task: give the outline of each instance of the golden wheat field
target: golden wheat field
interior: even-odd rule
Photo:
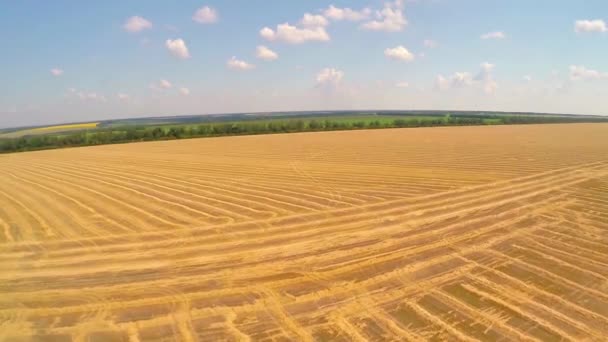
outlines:
[[[554,341],[604,340],[608,334],[608,124],[565,124],[549,125],[424,128],[245,136],[128,144],[13,154],[0,157],[0,341],[379,341],[432,340],[494,341],[503,340]]]

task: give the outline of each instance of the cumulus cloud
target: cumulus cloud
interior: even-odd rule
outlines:
[[[504,32],[500,31],[495,31],[493,32],[489,32],[481,35],[480,38],[484,40],[493,39],[502,39],[506,38],[506,34]]]
[[[272,61],[278,59],[278,54],[267,47],[261,45],[256,47],[256,57],[263,60],[268,61]]]
[[[266,27],[260,30],[260,36],[265,39],[271,41],[279,41],[291,44],[300,44],[311,41],[329,41],[330,37],[323,26],[313,27],[304,27],[302,28],[290,25],[289,23],[278,24],[276,30]]]
[[[94,92],[90,92],[86,93],[82,92],[79,92],[78,95],[82,100],[88,100],[102,102],[106,102],[106,100],[105,96]]]
[[[444,90],[454,88],[463,88],[475,86],[480,88],[487,94],[492,94],[497,90],[498,86],[497,82],[494,79],[492,73],[496,65],[487,62],[483,62],[480,67],[481,69],[474,78],[470,72],[457,72],[450,76],[446,77],[442,75],[438,75],[436,78],[436,87],[441,90]]]
[[[54,76],[56,77],[61,76],[64,72],[65,71],[59,68],[52,68],[54,69],[50,69],[50,73]]]
[[[435,81],[435,85],[437,89],[442,90],[448,89],[450,87],[450,83],[449,78],[447,78],[441,74],[440,74],[436,76]]]
[[[227,61],[227,67],[231,69],[238,70],[249,70],[254,68],[255,66],[245,61],[239,60],[234,56]]]
[[[409,87],[409,83],[404,81],[400,81],[402,82],[397,82],[395,85],[396,87],[401,88],[405,88]]]
[[[176,57],[180,58],[181,59],[186,59],[190,58],[189,50],[188,49],[185,43],[182,39],[174,39],[176,40],[167,39],[165,43],[166,48]]]
[[[603,20],[596,19],[594,20],[577,20],[574,25],[574,29],[576,33],[589,32],[604,32],[608,31],[608,28],[606,24]]]
[[[469,86],[473,84],[473,76],[468,72],[457,72],[452,75],[448,77],[444,77],[443,75],[438,75],[436,79],[436,83],[437,87],[441,90],[452,88],[457,88]]]
[[[491,76],[491,71],[494,69],[495,65],[487,62],[485,62],[481,64],[481,70],[477,77],[477,79],[481,80],[486,79]]]
[[[491,79],[483,83],[483,91],[487,94],[494,94],[498,88],[498,86],[497,82]]]
[[[486,62],[481,64],[481,69],[477,76],[476,76],[475,80],[482,83],[483,91],[487,94],[493,94],[497,90],[498,86],[497,82],[494,79],[492,73],[496,65]]]
[[[126,102],[130,100],[130,96],[127,94],[123,93],[119,93],[118,92],[117,97],[120,101]]]
[[[463,87],[472,85],[473,81],[472,75],[470,73],[466,72],[457,72],[450,78],[452,87]]]
[[[329,23],[327,19],[321,15],[314,15],[309,13],[305,13],[303,17],[300,21],[300,25],[304,27],[312,28],[319,27],[324,27],[328,25]]]
[[[152,23],[146,19],[142,17],[138,16],[133,16],[129,18],[128,18],[123,26],[123,27],[126,31],[134,33],[134,32],[138,32],[143,31],[143,30],[152,28]]]
[[[574,81],[579,80],[587,80],[608,79],[608,73],[586,68],[585,66],[580,66],[572,65],[569,67],[570,73],[570,79]]]
[[[403,14],[403,4],[401,0],[395,0],[397,1],[385,3],[384,8],[380,11],[376,11],[376,20],[372,20],[365,23],[360,27],[366,30],[392,32],[402,31],[407,24],[407,21]]]
[[[160,79],[158,83],[153,83],[149,85],[149,88],[155,90],[160,90],[172,88],[172,83],[164,79]]]
[[[338,21],[346,20],[347,21],[360,21],[369,18],[371,11],[369,8],[365,8],[358,11],[350,8],[338,8],[331,4],[328,8],[322,11],[323,15],[327,18],[331,20]]]
[[[190,90],[189,89],[185,87],[181,87],[179,90],[179,91],[182,95],[187,96],[190,94]]]
[[[389,48],[385,49],[384,54],[386,57],[391,59],[409,62],[414,60],[415,56],[404,47],[402,46],[398,46],[394,48]]]
[[[106,97],[103,95],[95,92],[78,90],[74,88],[70,88],[69,87],[67,96],[70,97],[75,97],[81,100],[81,101],[100,102],[106,102]]]
[[[196,10],[192,18],[194,21],[203,24],[209,24],[217,22],[219,18],[219,16],[216,10],[208,6],[204,6]]]
[[[428,48],[434,48],[438,46],[438,44],[437,42],[433,40],[427,39],[428,40],[424,40],[423,45]]]
[[[344,75],[343,71],[338,70],[334,68],[324,68],[318,72],[316,76],[316,80],[317,86],[321,86],[328,85],[337,86],[341,81]]]
[[[164,79],[161,79],[159,83],[160,87],[166,89],[171,88],[172,86],[172,84],[168,81]]]

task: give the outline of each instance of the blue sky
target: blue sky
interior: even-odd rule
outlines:
[[[456,109],[608,114],[608,102],[603,98],[608,92],[608,2],[604,0],[512,0],[296,1],[86,1],[22,1],[4,1],[0,14],[0,37],[3,43],[0,81],[0,127],[144,116],[260,111],[343,109]]]

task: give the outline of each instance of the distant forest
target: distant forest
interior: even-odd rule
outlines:
[[[17,138],[0,139],[0,153],[5,153],[69,147],[99,145],[131,142],[226,136],[281,133],[369,129],[416,127],[488,125],[567,123],[592,122],[608,122],[608,118],[588,116],[561,115],[507,114],[470,114],[458,112],[422,115],[391,113],[376,114],[363,113],[359,114],[348,113],[341,115],[322,114],[307,115],[255,116],[244,120],[241,116],[238,121],[217,120],[210,122],[194,122],[158,124],[143,124],[136,119],[128,123],[115,122],[92,129],[72,132],[25,136]]]

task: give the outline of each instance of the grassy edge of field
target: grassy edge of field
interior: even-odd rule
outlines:
[[[482,115],[451,114],[441,115],[366,115],[338,116],[331,115],[323,116],[302,116],[267,118],[256,118],[248,120],[179,124],[147,125],[114,125],[106,127],[100,126],[96,128],[69,132],[55,133],[0,139],[0,153],[22,152],[51,149],[137,142],[212,137],[267,134],[350,130],[454,126],[502,125],[523,124],[579,123],[608,122],[608,118],[594,117],[587,117],[532,115],[506,115],[502,114]]]

